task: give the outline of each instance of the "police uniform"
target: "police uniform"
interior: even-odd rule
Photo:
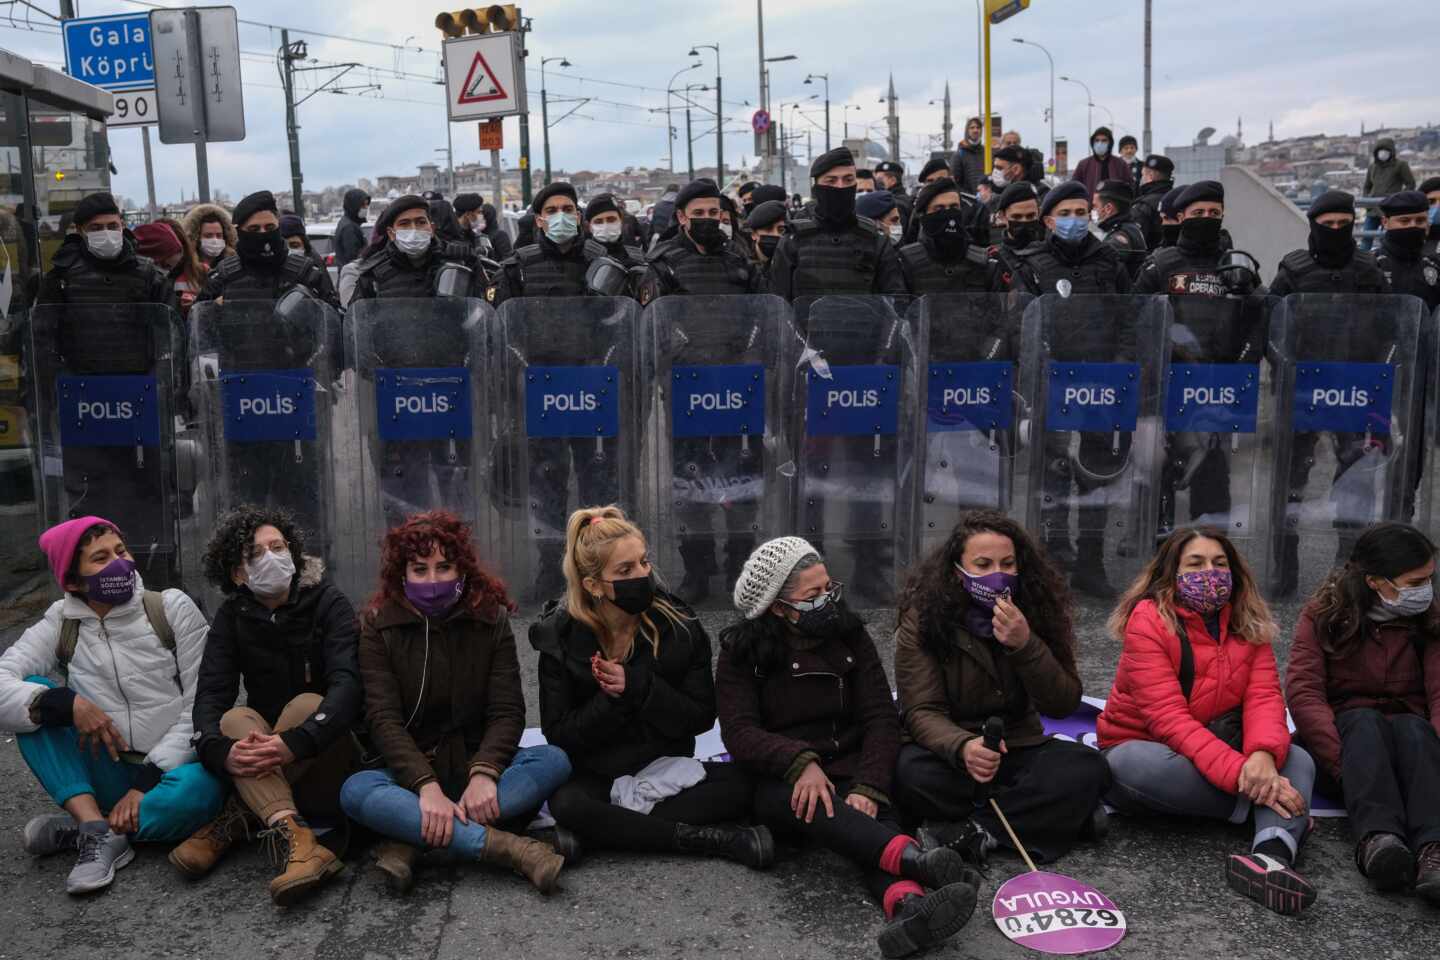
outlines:
[[[1145,158],[1144,168],[1155,170],[1163,178],[1139,185],[1137,197],[1131,209],[1131,218],[1141,229],[1147,250],[1153,250],[1160,246],[1162,241],[1160,203],[1162,198],[1175,187],[1173,179],[1173,162],[1163,155],[1151,154]]]
[[[1103,241],[1113,247],[1132,281],[1139,273],[1145,261],[1148,251],[1142,228],[1130,218],[1134,191],[1129,181],[1101,181],[1095,193],[1096,201],[1109,200],[1121,209],[1114,215],[1098,222],[1096,226]]]
[[[934,293],[985,293],[997,289],[999,282],[999,266],[986,248],[970,242],[974,218],[985,209],[975,204],[926,213],[926,208],[938,197],[950,192],[959,193],[959,188],[952,179],[944,178],[922,188],[917,198],[918,239],[900,248],[900,259],[908,290],[915,295]]]
[[[902,224],[908,226],[916,208],[913,203],[910,195],[906,193],[904,186],[904,166],[897,162],[886,160],[874,165],[874,173],[885,173],[895,177],[895,185],[891,188],[881,187],[877,181],[877,189],[889,191],[894,198],[896,206],[900,211]]]

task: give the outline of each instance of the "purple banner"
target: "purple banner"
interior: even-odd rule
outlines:
[[[1006,937],[1028,948],[1051,954],[1072,955],[1104,950],[1116,945],[1125,936],[1126,924],[1123,912],[1105,895],[1089,885],[1062,875],[1034,870],[1013,878],[1000,887],[995,896],[992,907],[995,924]]]

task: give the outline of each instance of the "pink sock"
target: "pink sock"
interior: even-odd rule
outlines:
[[[917,882],[906,880],[901,880],[890,885],[885,891],[882,903],[885,916],[888,920],[893,918],[895,910],[901,901],[908,896],[924,896],[924,890]]]
[[[913,838],[906,835],[897,835],[885,847],[879,861],[879,868],[886,873],[899,876],[902,855],[905,849],[917,843]]]

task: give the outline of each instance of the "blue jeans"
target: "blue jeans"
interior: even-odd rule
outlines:
[[[342,788],[340,798],[342,808],[351,819],[386,837],[424,849],[426,845],[422,837],[419,797],[417,793],[398,784],[388,769],[372,769],[349,776]],[[571,765],[564,751],[557,747],[543,745],[520,749],[498,780],[498,800],[501,823],[519,823],[522,828],[550,795],[570,777]],[[485,845],[486,826],[474,822],[464,823],[455,817],[451,842],[443,852],[453,860],[478,861]]]
[[[103,748],[96,753],[80,746],[75,727],[44,727],[34,732],[16,735],[21,755],[51,798],[60,805],[77,796],[92,794],[101,810],[107,813],[133,786],[141,766],[111,759]],[[139,828],[130,838],[142,842],[181,842],[217,815],[225,798],[225,787],[196,761],[166,772],[160,782],[143,796],[139,810]],[[30,676],[25,681],[54,687],[46,677]]]

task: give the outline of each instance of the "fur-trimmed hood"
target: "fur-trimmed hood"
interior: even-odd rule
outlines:
[[[182,220],[182,225],[193,247],[199,256],[200,229],[203,222],[211,217],[218,219],[222,225],[226,246],[225,256],[234,255],[237,241],[237,233],[229,212],[217,204],[201,203],[191,208]]]

